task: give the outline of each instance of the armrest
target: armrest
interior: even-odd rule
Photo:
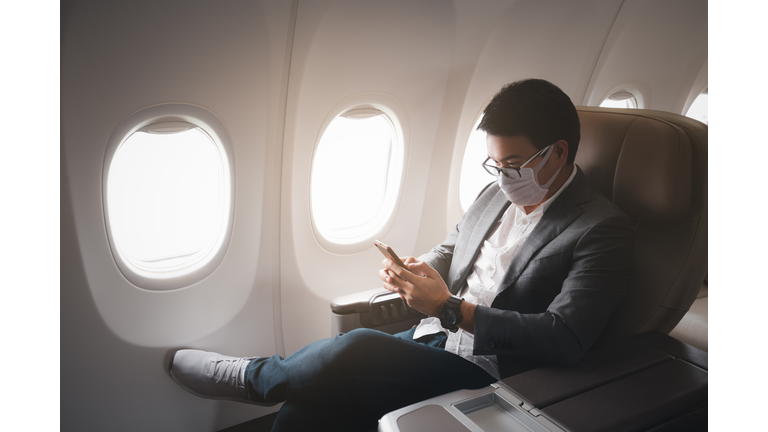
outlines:
[[[653,367],[676,358],[707,371],[707,353],[660,333],[647,333],[638,336],[634,339],[622,341],[587,353],[580,363],[574,366],[546,366],[506,378],[500,382],[519,394],[532,405],[540,409],[574,396]]]
[[[332,320],[331,334],[345,333],[356,328],[370,328],[380,330],[392,334],[409,329],[425,316],[419,312],[404,305],[399,295],[390,292],[382,288],[378,288],[336,298],[331,302]]]
[[[383,288],[377,288],[379,289],[368,290],[336,298],[331,303],[331,309],[333,313],[343,315],[355,313],[365,313],[370,311],[370,305],[373,298],[388,294],[393,294]]]
[[[660,350],[636,340],[627,340],[619,343],[590,352],[576,366],[546,366],[503,379],[502,383],[516,392],[532,405],[540,409],[574,396],[664,362],[671,360],[671,356]]]
[[[637,430],[647,430],[664,424],[678,417],[685,417],[690,413],[698,413],[687,419],[689,426],[665,430],[703,430],[699,427],[690,426],[703,423],[706,431],[706,411],[700,409],[707,406],[708,380],[708,372],[677,359],[673,359],[555,404],[540,410],[546,415],[567,429],[573,431],[607,432]]]

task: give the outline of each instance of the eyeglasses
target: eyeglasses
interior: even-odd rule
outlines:
[[[521,177],[520,170],[527,164],[539,156],[545,153],[553,144],[542,149],[518,167],[498,167],[492,164],[488,164],[488,160],[492,160],[489,156],[482,164],[483,168],[490,174],[497,177],[500,175],[503,175],[511,179],[517,179]]]

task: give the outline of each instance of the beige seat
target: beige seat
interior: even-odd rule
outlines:
[[[626,294],[598,344],[627,337],[634,334],[654,331],[668,333],[678,324],[696,298],[707,272],[707,125],[683,116],[659,111],[578,107],[582,128],[582,137],[576,160],[594,186],[628,214],[636,224],[636,243],[631,281]]]

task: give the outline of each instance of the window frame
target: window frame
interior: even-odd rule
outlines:
[[[154,291],[166,291],[184,288],[196,283],[209,276],[222,262],[230,243],[234,217],[235,176],[233,148],[226,128],[221,120],[209,110],[195,105],[178,103],[155,105],[138,110],[123,120],[113,133],[108,142],[105,153],[102,174],[102,205],[105,228],[112,256],[119,270],[128,281],[139,288]],[[153,125],[162,123],[186,123],[202,130],[212,140],[218,151],[222,160],[224,186],[224,215],[219,234],[207,252],[192,262],[171,270],[147,270],[136,265],[122,253],[113,233],[109,213],[108,181],[113,159],[121,145],[132,135]]]
[[[401,201],[407,167],[408,144],[407,140],[409,128],[408,119],[404,105],[399,100],[388,94],[371,92],[352,96],[340,102],[329,111],[319,129],[313,147],[307,182],[308,198],[308,212],[313,234],[318,243],[328,252],[339,254],[354,254],[372,248],[374,239],[383,239],[393,224]],[[392,126],[394,131],[393,154],[391,162],[394,178],[387,180],[393,182],[386,186],[393,193],[386,198],[379,217],[380,221],[373,228],[358,236],[351,238],[336,238],[326,235],[317,225],[314,214],[312,199],[312,183],[314,164],[320,142],[326,130],[335,119],[351,111],[359,110],[375,110],[384,114]]]

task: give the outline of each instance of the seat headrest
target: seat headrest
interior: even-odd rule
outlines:
[[[680,219],[687,214],[691,200],[692,186],[692,153],[689,137],[679,126],[654,116],[652,112],[641,110],[616,110],[588,107],[577,107],[581,124],[581,138],[575,161],[585,173],[593,187],[601,192],[633,219],[664,222]]]

